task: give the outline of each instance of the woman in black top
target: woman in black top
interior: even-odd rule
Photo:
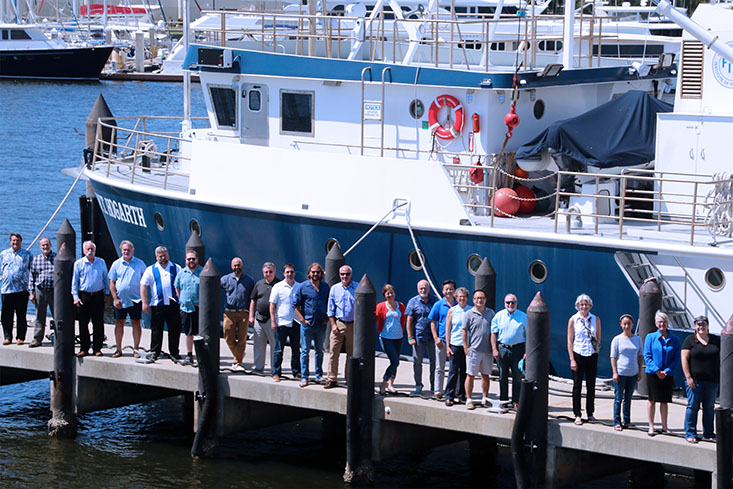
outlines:
[[[698,414],[701,404],[703,412],[703,439],[714,440],[714,405],[719,383],[720,361],[720,338],[709,334],[708,327],[708,320],[706,316],[697,316],[695,320],[695,334],[688,337],[682,345],[681,358],[682,367],[686,378],[686,390],[688,402],[685,418],[685,439],[690,443],[698,443],[696,430]]]

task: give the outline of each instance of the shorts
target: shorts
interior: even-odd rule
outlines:
[[[477,352],[473,350],[469,350],[466,360],[466,371],[468,375],[474,377],[480,373],[487,376],[491,375],[493,364],[493,356],[488,352]]]
[[[140,320],[142,316],[142,302],[133,302],[133,305],[129,307],[120,309],[113,307],[113,315],[115,320],[125,320],[128,315],[129,315],[130,320]]]
[[[199,334],[199,308],[195,306],[195,312],[188,312],[180,311],[180,317],[181,321],[182,333],[187,336],[191,336]]]

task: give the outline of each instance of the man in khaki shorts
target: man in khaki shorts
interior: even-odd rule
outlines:
[[[493,310],[486,307],[487,296],[483,290],[479,289],[473,293],[473,299],[474,307],[465,313],[463,320],[463,347],[466,354],[467,375],[465,383],[467,397],[466,406],[469,410],[475,409],[472,399],[473,386],[476,375],[481,374],[482,394],[482,405],[487,405],[490,378],[493,362],[491,340],[491,323],[495,314]]]

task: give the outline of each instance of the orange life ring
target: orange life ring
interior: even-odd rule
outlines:
[[[428,118],[430,130],[439,138],[445,140],[451,140],[459,136],[462,131],[464,123],[464,110],[457,98],[447,94],[443,94],[438,96],[432,103],[429,110]],[[454,112],[454,122],[452,126],[447,128],[442,126],[437,117],[439,109],[445,105],[449,106]]]

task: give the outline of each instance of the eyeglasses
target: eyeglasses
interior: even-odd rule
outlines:
[[[275,272],[271,270],[266,270],[262,272],[265,274],[272,274]]]
[[[317,275],[318,275],[322,273],[320,270],[314,270],[309,272],[312,274]]]
[[[197,259],[194,257],[189,257],[191,258],[186,258],[186,261],[194,261]]]
[[[513,301],[505,301],[505,304],[516,304],[517,301],[515,300]]]

